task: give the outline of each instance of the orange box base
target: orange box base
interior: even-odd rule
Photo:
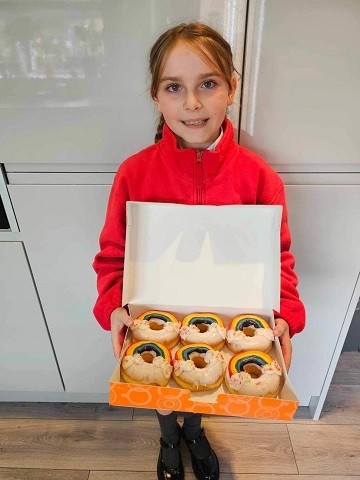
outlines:
[[[217,395],[215,403],[200,402],[191,398],[192,393],[188,390],[179,388],[150,386],[124,383],[120,381],[120,364],[118,364],[110,381],[110,394],[109,401],[110,405],[142,408],[170,410],[218,415],[258,418],[262,419],[291,421],[300,403],[296,400],[287,400],[275,398],[268,398],[237,395],[221,393]],[[284,395],[284,386],[282,392]]]

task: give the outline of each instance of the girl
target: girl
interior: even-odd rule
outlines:
[[[119,358],[125,330],[134,323],[126,308],[121,306],[126,220],[125,205],[128,200],[135,201],[216,205],[247,204],[274,204],[283,206],[281,233],[281,308],[275,315],[274,334],[279,337],[287,369],[291,360],[291,336],[304,328],[305,312],[297,291],[297,278],[293,270],[294,258],[290,251],[290,236],[283,183],[278,174],[256,155],[239,146],[234,139],[233,127],[226,117],[227,108],[232,104],[237,84],[231,49],[228,43],[213,29],[201,23],[190,23],[177,26],[162,34],[153,46],[150,53],[151,95],[160,117],[154,144],[129,158],[122,163],[115,177],[109,200],[105,223],[100,236],[100,251],[94,259],[94,268],[98,276],[98,299],[94,308],[94,313],[102,328],[110,330],[115,357]],[[201,427],[201,414],[185,414],[182,429],[177,422],[177,412],[157,412],[161,432],[160,449],[157,469],[158,479],[178,480],[185,478],[180,451],[180,437],[184,439],[190,450],[194,472],[198,480],[219,480],[219,462]]]

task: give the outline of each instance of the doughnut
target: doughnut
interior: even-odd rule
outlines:
[[[148,385],[166,386],[171,378],[172,368],[172,364],[170,352],[165,346],[155,342],[150,342],[142,341],[130,345],[127,349],[122,360],[120,369],[123,380],[128,383],[138,383]]]
[[[235,317],[229,325],[226,337],[227,343],[230,349],[235,353],[250,350],[257,350],[267,352],[270,350],[274,337],[273,331],[265,320],[258,316],[249,314],[243,314]]]
[[[133,324],[130,328],[132,332],[132,338],[134,342],[141,341],[152,341],[160,343],[170,349],[174,347],[178,343],[180,324],[173,314],[166,312],[154,310],[150,310],[142,314],[136,319],[135,319]]]
[[[218,350],[222,348],[225,342],[226,334],[226,330],[220,317],[212,313],[194,313],[186,316],[183,320],[180,330],[180,337],[183,344],[187,345],[195,343],[204,343],[210,346],[216,350]]]
[[[266,353],[254,350],[236,354],[230,360],[226,369],[225,376],[225,382],[227,387],[232,394],[246,395],[273,398],[277,396],[280,384],[280,380],[282,373],[281,368],[276,360]]]
[[[222,383],[224,368],[224,359],[221,352],[214,350],[208,345],[200,343],[180,347],[176,352],[174,356],[174,366],[173,377],[178,385],[191,391],[202,391],[215,389]]]

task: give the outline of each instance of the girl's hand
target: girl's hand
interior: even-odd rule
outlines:
[[[290,367],[292,354],[292,347],[289,330],[289,325],[284,319],[280,318],[275,318],[275,327],[273,330],[275,336],[280,338],[279,339],[284,359],[286,370],[288,371]]]
[[[124,342],[125,336],[125,331],[124,326],[131,327],[134,321],[132,317],[128,315],[128,313],[126,309],[122,307],[118,307],[112,312],[110,317],[111,327],[111,336],[113,349],[116,360],[119,360],[121,349]]]

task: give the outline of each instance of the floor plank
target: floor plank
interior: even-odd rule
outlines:
[[[346,352],[342,352],[340,356],[337,364],[336,369],[337,372],[348,371],[358,372],[360,369],[360,352],[358,351],[344,351]]]
[[[288,428],[296,461],[300,474],[345,475],[358,475],[360,471],[360,426],[356,425],[321,425],[315,424],[311,425],[289,424]]]
[[[328,393],[320,418],[320,423],[326,423],[343,425],[347,424],[354,425],[360,425],[360,385],[331,385],[329,389]]]
[[[89,476],[89,471],[60,470],[36,469],[0,468],[0,480],[88,480]]]
[[[135,471],[131,472],[119,471],[93,471],[89,473],[84,471],[64,470],[50,470],[28,469],[8,469],[0,468],[0,479],[3,480],[121,480],[137,480],[143,476],[144,472]],[[281,475],[281,480],[360,480],[360,476],[334,475]],[[221,480],[279,480],[279,474],[274,475],[260,474],[262,475],[252,474],[221,474]],[[156,471],[147,473],[146,480],[157,480]],[[192,472],[187,472],[186,476],[187,480],[196,480]]]
[[[2,448],[0,458],[0,466],[4,467],[91,470],[117,470],[121,465],[121,453],[126,451],[127,466],[129,471],[139,463],[139,451],[142,452],[142,463],[144,471],[158,452],[158,438],[154,437],[153,428],[137,428],[133,421],[111,422],[107,421],[63,420],[26,420],[11,419],[7,420],[0,420],[0,443]]]
[[[131,470],[136,466],[137,470],[148,471],[155,467],[158,454],[158,426],[153,422],[121,421],[123,422],[54,420],[26,420],[10,419],[0,421],[0,440],[1,446],[0,467],[90,470]],[[296,474],[297,470],[286,425],[268,424],[242,424],[240,429],[238,424],[208,422],[207,434],[219,456],[223,473],[271,473]],[[191,469],[189,454],[185,450],[184,457],[187,471]],[[126,453],[126,465],[122,465],[125,451]],[[253,452],[250,457],[248,451]],[[138,461],[141,453],[141,462]]]
[[[16,418],[61,419],[112,420],[131,420],[133,415],[133,408],[114,407],[107,404],[95,403],[69,403],[37,402],[0,402],[0,418]]]
[[[360,476],[349,476],[343,475],[339,476],[335,475],[281,475],[277,474],[273,475],[263,474],[227,474],[221,473],[220,480],[279,480],[280,477],[283,480],[360,480]],[[143,474],[143,472],[127,472],[119,471],[115,472],[103,471],[99,471],[95,472],[90,472],[89,480],[139,480]],[[157,480],[156,472],[149,472],[146,477],[146,480]],[[186,473],[186,480],[196,480],[195,476],[191,473]]]
[[[360,385],[360,352],[354,351],[350,352],[343,352],[340,356],[337,366],[332,379],[332,385]]]
[[[134,471],[130,472],[118,471],[108,472],[110,471],[91,471],[90,475],[88,480],[136,480],[143,479],[145,480],[144,476],[144,472]],[[153,472],[148,472],[146,476],[146,480],[157,480],[157,476],[155,471]]]
[[[356,371],[344,371],[346,372],[335,371],[334,375],[332,379],[332,385],[360,385],[360,368],[359,371],[355,372]]]

